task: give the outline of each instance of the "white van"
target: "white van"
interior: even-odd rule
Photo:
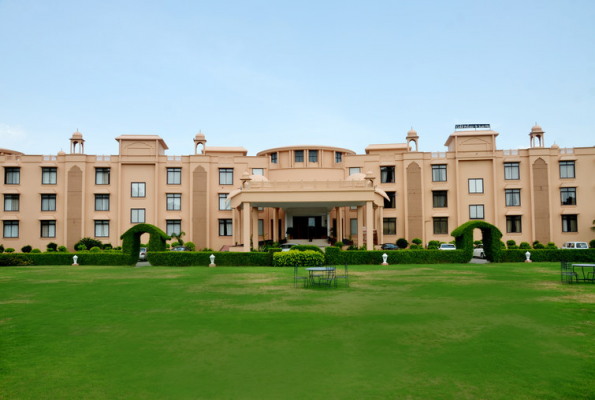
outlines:
[[[588,249],[588,244],[585,242],[566,242],[562,245],[562,249]]]

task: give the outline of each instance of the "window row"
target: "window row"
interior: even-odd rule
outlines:
[[[504,176],[505,180],[520,180],[520,162],[504,162]],[[575,161],[559,161],[559,175],[561,179],[575,178]],[[432,165],[432,182],[443,182],[447,181],[447,165],[443,164],[436,165]]]
[[[20,185],[20,167],[5,167],[4,182],[8,185]],[[57,167],[42,167],[42,185],[55,185],[57,182]]]
[[[44,220],[40,222],[40,237],[45,238],[52,238],[56,237],[56,220]],[[3,238],[19,238],[19,221],[3,221]]]

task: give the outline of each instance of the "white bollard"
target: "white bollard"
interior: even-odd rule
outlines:
[[[211,262],[209,266],[210,267],[216,267],[215,262],[215,256],[213,254],[208,258],[210,258],[210,262]]]
[[[390,265],[387,262],[388,255],[385,253],[382,255],[383,261],[382,265],[385,266]]]

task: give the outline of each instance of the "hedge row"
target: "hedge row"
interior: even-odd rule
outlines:
[[[389,265],[396,264],[427,264],[450,263],[465,263],[469,262],[471,257],[463,250],[446,251],[434,250],[415,250],[367,251],[341,251],[337,248],[327,247],[326,252],[327,264],[337,265],[346,263],[354,265],[367,264],[373,264],[378,265],[383,262],[382,255],[387,254],[387,262]]]
[[[121,252],[105,252],[88,252],[66,253],[57,252],[49,253],[28,253],[6,254],[0,254],[0,266],[23,265],[73,265],[73,256],[77,255],[78,259],[77,261],[79,265],[133,265],[137,262],[137,258],[131,258]]]
[[[273,258],[273,266],[280,267],[307,266],[305,267],[323,265],[325,262],[325,255],[321,252],[310,250],[306,250],[304,251],[291,251],[274,253]]]
[[[218,266],[268,266],[272,265],[272,256],[273,252],[184,252],[164,251],[166,252],[147,252],[147,261],[154,266],[203,266],[208,267],[210,263],[210,256],[215,254],[215,264]]]
[[[501,250],[500,257],[500,262],[524,262],[526,258],[525,254],[527,251],[531,254],[530,259],[535,262],[555,262],[563,260],[574,262],[578,262],[595,263],[595,249],[577,249],[573,250],[565,249],[532,249],[528,250],[514,249],[512,250]]]

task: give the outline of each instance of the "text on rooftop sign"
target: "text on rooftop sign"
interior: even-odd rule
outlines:
[[[455,130],[458,129],[470,129],[485,128],[490,129],[490,124],[457,124],[459,125],[455,125]]]

